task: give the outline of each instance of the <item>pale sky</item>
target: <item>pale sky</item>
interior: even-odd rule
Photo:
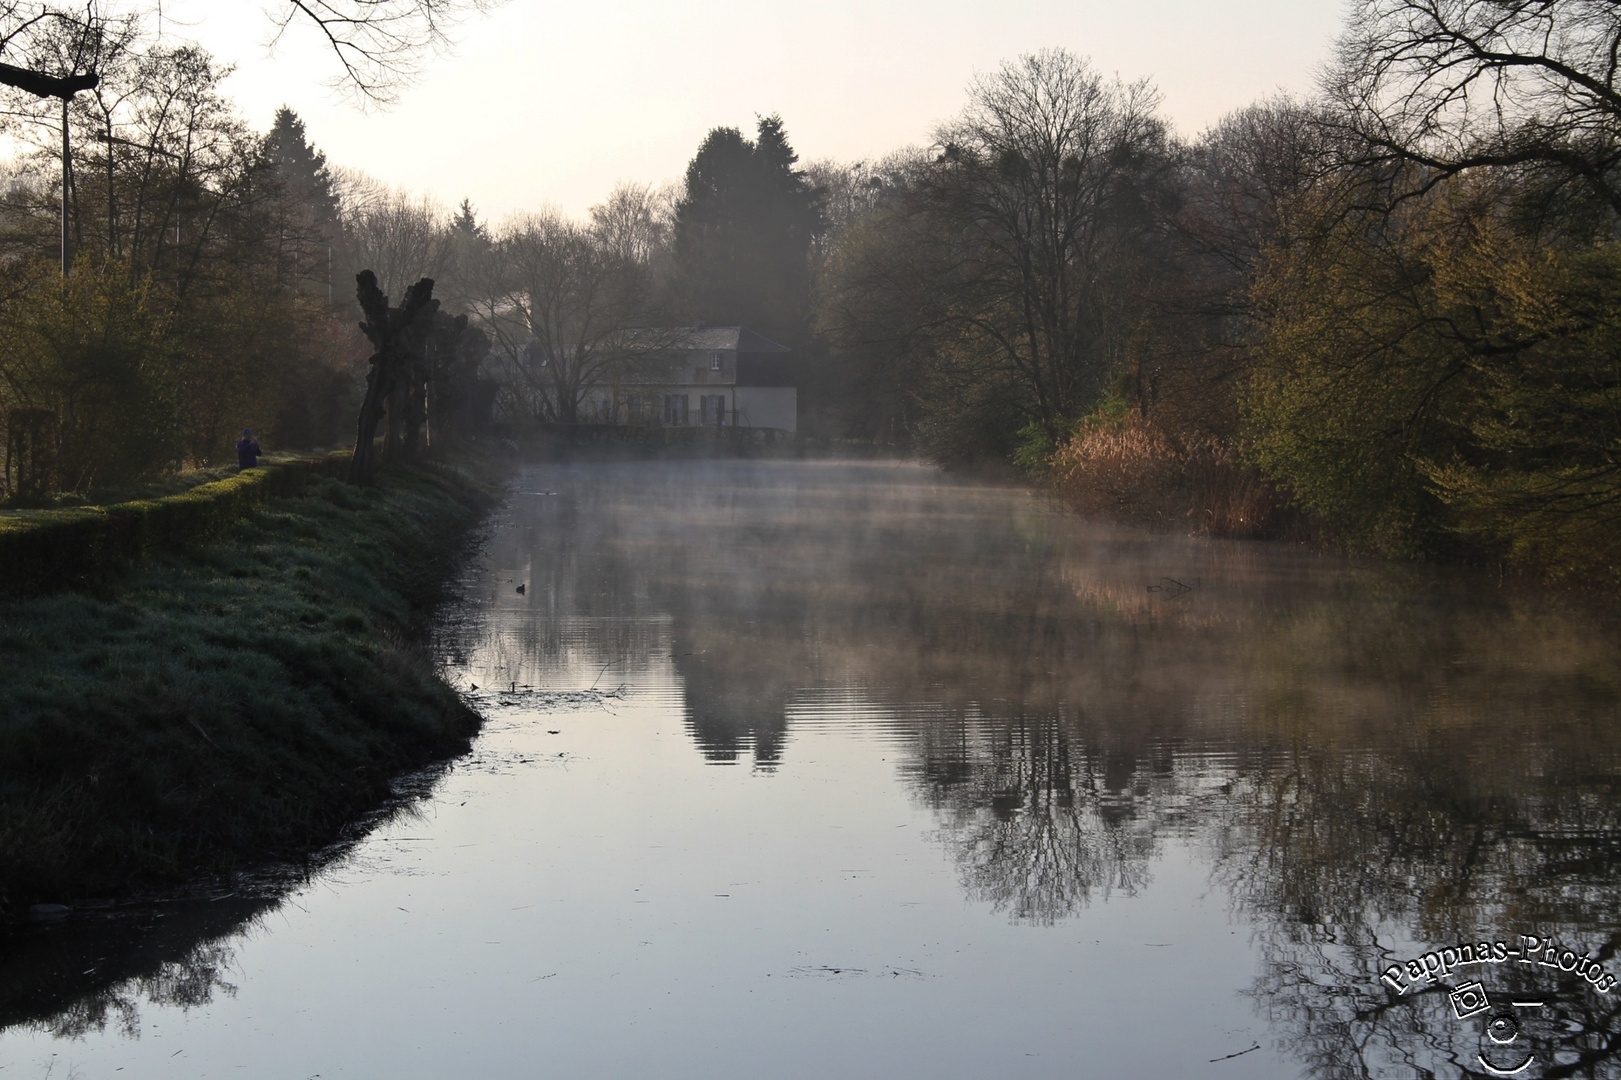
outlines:
[[[1066,47],[1104,72],[1151,79],[1163,94],[1165,113],[1184,134],[1196,133],[1228,112],[1281,90],[1309,94],[1340,25],[1344,0],[1035,0],[1009,5],[942,0],[697,0],[675,3],[646,0],[515,0],[458,30],[458,46],[386,112],[363,114],[324,86],[336,63],[309,33],[299,33],[267,57],[269,25],[259,0],[162,0],[166,32],[196,40],[238,68],[226,86],[251,124],[265,129],[278,105],[288,104],[305,119],[311,140],[333,161],[452,205],[469,196],[486,219],[549,203],[581,215],[620,179],[660,184],[679,179],[703,136],[714,126],[733,125],[751,133],[755,116],[778,112],[802,161],[872,157],[928,140],[932,127],[960,111],[971,78],[1023,53],[1047,47]]]

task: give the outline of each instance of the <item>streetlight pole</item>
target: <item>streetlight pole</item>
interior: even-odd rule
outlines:
[[[56,97],[62,101],[62,216],[61,269],[64,276],[69,274],[71,266],[70,205],[71,167],[69,132],[69,104],[73,95],[79,91],[92,89],[99,85],[100,76],[94,72],[64,76],[54,76],[0,62],[0,84],[20,88],[41,98]]]
[[[71,274],[72,248],[70,224],[71,163],[69,129],[69,105],[71,93],[61,97],[62,174],[61,191],[61,274],[65,278]]]

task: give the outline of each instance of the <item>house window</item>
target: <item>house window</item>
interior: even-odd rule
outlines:
[[[722,370],[721,355],[719,352],[713,352],[710,356],[709,370],[712,372],[718,372]]]
[[[684,426],[688,424],[689,397],[686,393],[672,394],[665,395],[664,423],[670,426]]]
[[[633,394],[628,397],[627,408],[627,422],[634,424],[651,424],[656,421],[657,411],[657,399],[651,395],[643,394]]]
[[[725,395],[702,395],[700,400],[702,425],[712,427],[724,426],[726,420]]]

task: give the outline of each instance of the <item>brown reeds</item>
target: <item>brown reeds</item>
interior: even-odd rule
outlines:
[[[1181,529],[1212,536],[1251,538],[1276,536],[1284,529],[1284,502],[1259,473],[1242,463],[1231,446],[1209,434],[1174,437],[1135,411],[1120,419],[1085,425],[1051,459],[1053,481],[1059,493],[1083,514],[1109,517],[1128,523],[1162,529]]]

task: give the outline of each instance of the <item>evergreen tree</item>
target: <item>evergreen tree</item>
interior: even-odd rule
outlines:
[[[265,159],[273,166],[289,206],[304,209],[302,216],[313,229],[324,234],[335,226],[338,215],[338,200],[324,154],[308,143],[304,121],[292,110],[284,106],[277,110],[272,128],[262,145]]]
[[[447,232],[443,263],[435,275],[437,281],[441,282],[440,293],[450,311],[468,308],[478,303],[476,282],[489,282],[493,271],[490,261],[494,248],[489,228],[478,218],[476,209],[468,198],[464,198],[451,218]]]
[[[459,237],[469,240],[484,242],[489,240],[488,230],[477,218],[476,208],[471,203],[470,199],[464,198],[460,204],[452,220],[452,228]]]
[[[760,118],[754,142],[733,127],[717,128],[709,133],[687,170],[684,194],[676,208],[674,248],[679,292],[692,317],[711,323],[745,325],[790,345],[804,341],[808,333],[810,298],[809,257],[812,243],[821,230],[823,193],[794,167],[798,159],[788,141],[779,116]]]
[[[277,279],[286,285],[298,281],[307,293],[337,301],[332,274],[332,245],[339,237],[339,202],[324,155],[309,143],[303,121],[289,107],[278,108],[272,127],[262,143],[262,161],[272,175],[276,193],[273,211],[278,241]]]

